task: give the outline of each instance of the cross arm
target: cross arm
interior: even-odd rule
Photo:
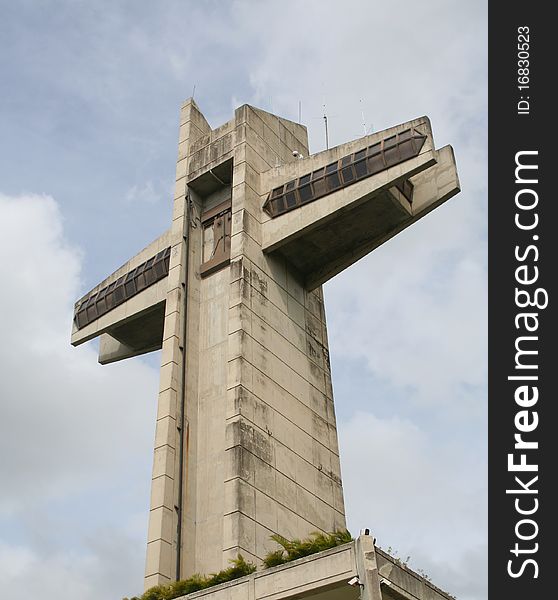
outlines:
[[[71,341],[72,345],[76,346],[94,338],[100,336],[99,361],[103,364],[161,348],[163,331],[164,311],[167,289],[167,280],[172,242],[172,235],[170,229],[128,261],[79,300],[75,304]]]
[[[428,118],[424,117],[272,170],[262,175],[262,184],[271,190],[263,206],[269,217],[263,224],[263,251],[269,254],[279,252],[298,270],[308,289],[312,289],[346,268],[460,191],[454,156],[450,145],[436,151]]]

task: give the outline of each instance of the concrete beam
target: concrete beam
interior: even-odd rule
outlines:
[[[263,249],[266,254],[280,253],[299,273],[307,290],[311,290],[322,284],[461,191],[453,151],[449,145],[437,151],[428,150],[416,157],[389,168],[384,171],[268,221],[262,223]],[[411,181],[414,188],[412,203],[402,196],[394,184],[405,180]]]
[[[410,178],[436,164],[437,154],[432,151],[425,151],[418,156],[328,195],[320,199],[297,208],[263,224],[263,252],[269,253],[284,247],[292,242],[309,234],[313,231],[321,228],[336,220],[344,213],[350,212],[376,197],[382,192],[392,187],[398,182]],[[410,215],[411,211],[410,205],[401,203],[402,208]]]
[[[166,299],[167,289],[167,276],[145,289],[92,322],[79,329],[74,321],[71,336],[71,345],[77,346],[117,327],[132,319],[137,315],[153,307]],[[164,249],[172,245],[173,237],[170,230],[168,230],[91,290],[86,297],[106,287]],[[76,311],[83,299],[83,297],[75,303]]]
[[[306,288],[310,290],[324,283],[380,246],[460,192],[460,186],[452,146],[446,146],[436,152],[436,165],[409,179],[415,187],[412,206],[408,215],[409,206],[405,199],[398,199],[395,195],[396,190],[390,190],[389,198],[392,202],[386,206],[393,206],[396,200],[401,207],[400,218],[399,222],[386,223],[386,227],[377,234],[371,232],[367,239],[360,243],[353,243],[347,253],[339,252],[337,257],[331,261],[323,260],[319,266],[305,277]],[[403,214],[403,210],[408,214]]]

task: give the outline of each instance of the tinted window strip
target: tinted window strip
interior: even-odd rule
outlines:
[[[157,254],[97,292],[90,293],[84,297],[75,311],[74,319],[77,329],[81,329],[147,288],[168,275],[171,248],[168,247]]]

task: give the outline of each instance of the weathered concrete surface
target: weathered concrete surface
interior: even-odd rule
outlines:
[[[380,549],[376,549],[376,560],[382,588],[382,597],[397,600],[413,600],[416,598],[423,600],[441,600],[453,597],[449,594],[438,588],[433,583],[404,565],[397,559]]]
[[[269,538],[275,533],[291,538],[345,528],[345,518],[322,283],[459,191],[452,148],[435,149],[429,120],[424,117],[309,157],[305,127],[247,105],[238,108],[230,121],[213,130],[192,99],[181,108],[172,224],[170,230],[99,285],[99,289],[125,274],[161,249],[170,247],[169,275],[71,335],[73,345],[101,335],[100,360],[105,364],[160,347],[162,351],[145,577],[146,588],[196,573],[218,572],[240,553],[257,564],[276,544]],[[425,141],[414,157],[273,219],[262,208],[271,188],[412,126]],[[300,597],[354,598],[354,589],[338,582],[353,568],[342,562],[356,551],[352,547],[308,560],[319,580],[314,589],[309,569],[296,565],[256,575],[226,588],[223,598],[287,598],[297,588]],[[359,542],[359,566],[370,600],[379,600],[380,588],[377,559],[369,539]],[[410,180],[416,188],[412,206],[393,185]],[[308,158],[295,159],[294,150]]]
[[[189,426],[188,455],[185,467],[188,499],[185,507],[183,573],[218,571],[240,552],[257,563],[275,545],[269,537],[275,532],[290,537],[318,530],[328,531],[345,526],[336,430],[330,379],[325,321],[320,290],[308,294],[281,257],[265,257],[261,250],[262,203],[257,191],[260,173],[277,164],[293,161],[292,143],[307,153],[305,128],[245,105],[237,110],[233,120],[197,142],[187,181],[195,216],[213,204],[212,196],[218,192],[210,182],[213,174],[229,185],[217,170],[221,160],[234,160],[230,192],[232,203],[230,267],[204,278],[198,277],[201,243],[195,230],[190,236],[190,255],[194,258],[187,285],[191,297],[188,310],[192,320],[186,343],[186,370],[191,374],[186,383],[186,418]]]
[[[152,285],[122,304],[81,329],[77,328],[76,324],[72,322],[71,344],[76,346],[103,334],[135,317],[140,313],[153,307],[157,304],[165,301],[167,286],[166,278]],[[172,245],[173,241],[172,231],[168,230],[92,289],[88,295],[104,288],[162,250]],[[76,307],[81,303],[81,299],[76,302]]]
[[[274,168],[261,175],[260,191],[264,197],[269,189],[324,166],[329,163],[412,127],[426,135],[426,140],[419,155],[352,184],[328,195],[275,218],[267,217],[263,222],[262,248],[266,254],[279,253],[296,268],[306,288],[310,290],[331,278],[416,221],[460,191],[454,156],[450,145],[435,151],[429,119],[424,117],[398,126],[305,158],[296,163]],[[394,185],[403,181],[410,181],[415,189],[412,204],[402,197]]]

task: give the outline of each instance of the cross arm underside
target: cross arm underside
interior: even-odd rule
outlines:
[[[162,343],[164,315],[172,237],[170,229],[76,302],[75,306],[71,342],[75,346],[100,336],[99,361],[103,364],[159,349]]]
[[[265,182],[270,190],[263,208],[271,217],[263,223],[263,252],[280,253],[298,270],[308,289],[312,289],[334,276],[459,192],[460,187],[454,155],[451,145],[435,150],[429,120],[425,117],[338,147],[332,151],[313,156],[270,172]]]

